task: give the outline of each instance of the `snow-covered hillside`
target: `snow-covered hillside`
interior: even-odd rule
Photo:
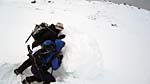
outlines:
[[[27,59],[27,51],[25,41],[33,29],[35,24],[39,24],[42,22],[47,22],[48,24],[60,22],[64,23],[65,30],[62,32],[66,34],[66,38],[63,40],[66,42],[66,46],[63,50],[64,54],[63,65],[59,70],[54,73],[57,78],[58,82],[52,83],[53,84],[149,84],[150,82],[150,51],[150,27],[150,12],[143,9],[139,9],[135,7],[126,5],[119,5],[108,2],[99,1],[95,1],[89,2],[85,0],[53,0],[50,4],[45,0],[40,0],[35,4],[31,4],[29,0],[0,0],[0,28],[1,29],[0,34],[1,41],[0,42],[1,49],[0,47],[0,84],[19,84],[19,81],[13,72],[13,69],[19,66],[23,61]],[[29,40],[28,44],[32,43],[33,39]],[[27,72],[31,70],[29,69],[24,73],[32,75]]]

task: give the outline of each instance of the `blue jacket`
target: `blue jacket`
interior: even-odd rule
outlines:
[[[41,52],[40,52],[36,55],[37,61],[38,66],[39,64],[39,68],[46,69],[46,70],[50,68],[51,66],[53,70],[57,70],[60,66],[61,62],[60,57],[59,53],[60,54],[62,49],[65,45],[65,42],[59,39],[57,39],[53,42],[54,41],[50,41],[54,43],[52,44],[55,44],[55,46],[50,52],[45,54],[41,54]]]

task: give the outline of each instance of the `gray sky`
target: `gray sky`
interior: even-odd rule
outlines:
[[[105,0],[107,1],[111,1],[117,3],[126,3],[131,4],[137,7],[143,8],[149,10],[150,10],[150,0]],[[101,0],[92,0],[94,1],[99,1]],[[91,1],[93,1],[91,0],[89,0]]]
[[[150,10],[150,0],[109,0],[117,3],[122,3],[123,2],[131,4],[136,6],[139,7]]]

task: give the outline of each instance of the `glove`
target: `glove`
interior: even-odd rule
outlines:
[[[61,35],[60,36],[59,34],[58,39],[63,39],[67,36],[63,34]]]

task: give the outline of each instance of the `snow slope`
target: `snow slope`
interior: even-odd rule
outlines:
[[[150,74],[150,51],[150,28],[149,30],[150,22],[150,12],[146,10],[137,8],[132,6],[127,6],[114,4],[109,2],[97,1],[90,2],[82,0],[53,0],[52,3],[47,3],[46,0],[38,0],[38,3],[34,4],[30,4],[30,2],[25,0],[0,0],[0,11],[1,9],[0,18],[1,18],[0,23],[1,28],[0,35],[1,40],[0,43],[0,68],[0,84],[19,84],[19,80],[17,78],[13,73],[13,69],[17,67],[27,58],[26,54],[27,54],[26,44],[24,43],[27,38],[36,24],[40,24],[41,22],[54,23],[54,24],[59,21],[64,23],[65,30],[63,32],[68,36],[63,40],[66,42],[66,46],[63,51],[64,53],[63,66],[59,70],[54,73],[57,78],[58,82],[52,84],[149,84]],[[31,74],[27,72],[31,69],[27,69],[24,74],[31,75]],[[27,43],[30,44],[34,40],[32,39]]]

